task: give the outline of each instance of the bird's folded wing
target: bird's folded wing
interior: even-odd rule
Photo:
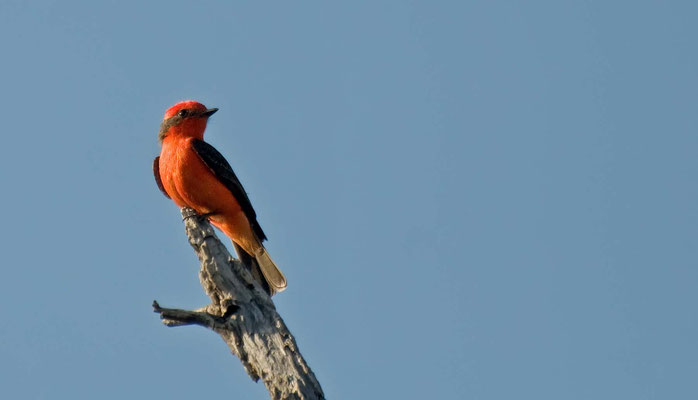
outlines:
[[[153,162],[153,171],[155,179],[156,182],[158,187],[167,198],[171,198],[170,197],[163,186],[159,170],[159,156],[156,156]]]
[[[190,141],[194,151],[204,163],[214,174],[218,179],[232,194],[240,205],[243,212],[247,218],[259,240],[264,241],[266,237],[261,227],[256,219],[256,214],[248,197],[242,185],[229,164],[221,154],[212,146],[202,140],[194,139]]]

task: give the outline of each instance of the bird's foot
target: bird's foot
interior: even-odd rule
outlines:
[[[198,214],[197,212],[192,209],[189,209],[187,213],[184,214],[187,214],[183,216],[183,221],[185,221],[190,218],[194,217],[203,219],[207,219],[212,216],[218,214],[215,212],[211,212],[202,214]]]

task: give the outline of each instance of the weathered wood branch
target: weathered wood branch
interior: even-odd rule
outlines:
[[[195,311],[163,308],[154,300],[153,307],[155,312],[159,313],[164,324],[168,326],[199,325],[210,329],[219,334],[233,352],[241,361],[246,371],[254,381],[262,379],[270,394],[272,399],[325,399],[319,383],[298,350],[296,341],[277,312],[271,299],[250,273],[246,266],[231,256],[225,247],[219,240],[210,224],[190,209],[182,208],[188,238],[201,263],[200,282],[213,303]]]

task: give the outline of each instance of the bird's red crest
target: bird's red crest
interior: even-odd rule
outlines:
[[[206,107],[202,104],[196,101],[191,100],[182,101],[177,103],[168,109],[166,111],[163,120],[166,120],[171,117],[177,114],[177,112],[183,109],[191,109],[201,111],[205,111]]]

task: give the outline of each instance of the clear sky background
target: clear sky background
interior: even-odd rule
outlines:
[[[268,398],[263,384],[252,382],[218,336],[200,327],[166,328],[150,308],[154,298],[164,306],[195,308],[209,303],[198,282],[198,262],[187,242],[177,208],[156,189],[150,163],[159,152],[156,136],[164,110],[181,99],[195,99],[220,110],[211,120],[205,137],[227,157],[248,191],[269,241],[268,249],[287,276],[290,287],[274,300],[329,399],[698,399],[698,289],[698,112],[698,58],[696,50],[698,3],[690,1],[412,1],[31,2],[0,1],[0,108],[2,112],[1,181],[0,388],[5,399]]]

